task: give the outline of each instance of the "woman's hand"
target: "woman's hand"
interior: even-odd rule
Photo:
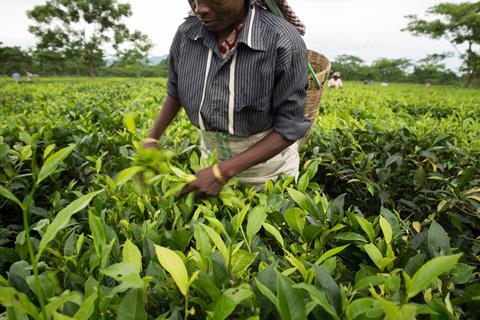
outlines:
[[[187,194],[195,190],[195,199],[204,199],[217,196],[220,192],[224,184],[218,181],[213,172],[213,167],[209,167],[199,171],[196,175],[197,179],[191,183],[184,187],[180,194],[182,196]]]
[[[158,140],[157,142],[153,141],[145,141],[145,139],[142,143],[143,150],[144,149],[149,149],[156,148],[158,144]]]

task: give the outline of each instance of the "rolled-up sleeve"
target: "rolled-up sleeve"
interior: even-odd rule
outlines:
[[[304,113],[306,98],[306,89],[308,84],[307,73],[307,51],[299,50],[290,53],[283,57],[284,62],[277,71],[275,77],[275,84],[272,97],[272,109],[274,117],[273,129],[279,133],[286,139],[290,141],[294,141],[303,137],[311,124],[309,120],[305,118]]]
[[[169,55],[169,65],[168,72],[167,89],[167,93],[171,96],[179,98],[178,91],[178,77],[177,70],[178,70],[177,66],[179,58],[180,50],[180,36],[181,38],[180,32],[177,32],[171,45]]]

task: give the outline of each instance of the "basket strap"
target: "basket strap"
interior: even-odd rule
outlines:
[[[266,0],[264,1],[269,10],[276,15],[282,18],[285,18],[281,10],[277,4],[275,0]],[[309,61],[308,66],[308,70],[314,81],[315,85],[317,89],[320,89],[320,85],[317,78],[312,66]]]
[[[314,70],[313,69],[312,65],[309,62],[308,64],[308,68],[309,72],[313,79],[315,84],[315,87],[318,89],[320,89],[320,83],[319,83],[316,75]]]
[[[266,0],[264,1],[270,11],[276,15],[282,18],[284,18],[284,16],[281,10],[278,6],[275,0]]]

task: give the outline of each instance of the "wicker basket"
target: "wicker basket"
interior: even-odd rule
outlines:
[[[311,121],[312,125],[305,134],[303,138],[300,142],[300,147],[303,147],[305,145],[311,130],[316,119],[319,111],[319,107],[320,103],[323,93],[325,82],[327,79],[330,71],[331,65],[330,61],[323,55],[312,50],[308,50],[308,60],[316,74],[316,77],[319,85],[318,89],[311,75],[309,78],[306,101],[305,110],[305,117]]]

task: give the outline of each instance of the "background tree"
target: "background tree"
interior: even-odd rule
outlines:
[[[118,46],[114,46],[117,52],[117,58],[118,60],[113,63],[112,67],[119,67],[128,68],[132,69],[136,76],[139,77],[142,73],[149,62],[148,56],[150,51],[153,47],[153,44],[147,35],[143,34],[137,31],[129,35],[129,45],[126,49],[122,49]]]
[[[357,56],[353,55],[344,54],[336,56],[332,64],[332,72],[341,72],[343,78],[347,80],[363,80],[367,72],[368,74],[367,67],[363,59]]]
[[[380,81],[397,82],[405,82],[407,74],[407,69],[412,65],[410,60],[403,58],[397,59],[393,59],[381,58],[374,61],[371,67],[372,71],[375,76],[376,80]]]
[[[446,38],[454,45],[464,63],[462,69],[465,73],[466,77],[464,85],[468,88],[474,80],[478,77],[480,66],[480,1],[475,2],[453,3],[444,3],[436,5],[428,9],[427,14],[437,16],[439,18],[429,21],[418,18],[416,14],[407,16],[410,20],[409,24],[404,30],[408,31],[415,35],[426,35],[434,39]],[[462,51],[457,47],[460,45],[466,45],[466,49]]]
[[[34,70],[42,74],[55,75],[55,76],[60,75],[65,73],[65,67],[67,60],[61,52],[44,49],[38,49],[33,52],[33,62]]]
[[[419,60],[415,65],[412,73],[409,78],[414,82],[421,83],[444,84],[451,84],[457,82],[458,78],[456,74],[452,71],[447,69],[443,62],[447,57],[451,57],[453,53],[443,53],[439,54],[431,54],[424,58]]]
[[[130,32],[123,21],[124,18],[128,17],[132,14],[130,5],[126,3],[119,3],[115,0],[74,0],[70,1],[58,0],[48,0],[45,4],[39,5],[26,13],[36,23],[28,28],[39,40],[37,50],[54,52],[58,56],[62,56],[69,61],[81,62],[87,66],[91,76],[95,76],[99,66],[103,65],[103,58],[107,49],[120,44],[116,41],[128,41],[130,37]]]
[[[9,75],[15,72],[23,73],[31,68],[31,64],[32,62],[31,57],[28,52],[23,51],[20,47],[16,47],[2,46],[2,43],[0,41],[0,74]]]

